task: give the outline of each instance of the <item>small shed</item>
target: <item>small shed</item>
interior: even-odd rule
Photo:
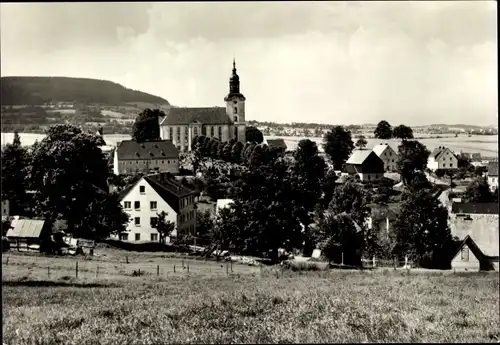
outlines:
[[[468,271],[492,270],[494,267],[490,259],[484,254],[471,237],[468,234],[458,245],[452,257],[451,263],[451,267],[453,270]]]
[[[9,242],[10,248],[15,249],[16,247],[18,251],[22,251],[33,250],[40,251],[43,249],[43,245],[50,239],[51,226],[46,220],[26,219],[19,219],[13,221],[11,225],[12,228],[8,230],[6,236]]]

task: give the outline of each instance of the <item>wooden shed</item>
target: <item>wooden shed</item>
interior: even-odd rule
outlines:
[[[50,240],[51,225],[45,220],[25,219],[19,219],[13,221],[11,225],[12,228],[8,230],[6,236],[9,242],[10,247],[12,250],[25,251],[30,250],[41,251],[45,243]]]

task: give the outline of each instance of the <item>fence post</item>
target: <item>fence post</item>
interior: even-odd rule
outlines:
[[[230,261],[231,268],[231,272],[233,272],[233,263],[234,262]]]
[[[97,264],[96,271],[96,280],[98,278],[99,268],[99,267]]]
[[[75,270],[76,274],[76,278],[78,278],[78,261],[76,261],[76,265]]]
[[[138,276],[142,275],[141,274],[140,267],[138,270]]]
[[[397,266],[396,261],[396,257],[393,257],[393,263],[394,269],[395,271]]]
[[[48,274],[48,278],[50,278],[50,267],[48,267],[48,272],[47,270]]]
[[[174,263],[173,268],[174,273],[176,273],[176,268]]]
[[[344,254],[342,251],[341,256],[342,254],[341,265],[344,265]]]
[[[128,264],[129,263],[128,256],[126,256],[126,263]]]
[[[187,265],[187,273],[189,273],[189,262]]]
[[[159,276],[159,265],[157,265],[157,276]]]
[[[373,267],[375,268],[376,267],[376,263],[375,254],[373,257]]]
[[[10,256],[7,256],[6,261],[6,265],[8,265],[9,257]]]

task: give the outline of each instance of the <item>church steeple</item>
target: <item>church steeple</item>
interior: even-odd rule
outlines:
[[[239,94],[240,92],[240,86],[239,77],[237,73],[236,68],[235,60],[233,57],[233,65],[232,74],[230,78],[229,85],[229,94]]]

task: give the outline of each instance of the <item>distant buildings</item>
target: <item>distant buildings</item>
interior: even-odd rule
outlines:
[[[123,175],[140,173],[167,172],[174,174],[179,174],[179,152],[170,140],[149,141],[140,143],[132,140],[119,142],[114,154],[114,162],[113,167],[115,175]]]
[[[458,169],[458,160],[454,153],[449,149],[443,146],[439,146],[431,153],[428,159],[427,167],[432,171],[435,171],[439,169]]]
[[[361,182],[373,182],[378,181],[382,179],[384,175],[384,162],[371,150],[363,149],[361,150],[354,150],[344,166],[343,173],[345,174],[358,176]]]
[[[127,187],[120,192],[120,201],[124,210],[130,217],[130,221],[127,227],[127,231],[119,235],[118,239],[125,241],[142,242],[159,242],[160,238],[158,231],[156,230],[158,222],[158,215],[164,210],[167,214],[166,220],[173,222],[176,228],[172,234],[173,237],[180,236],[195,235],[196,229],[195,192],[183,185],[167,174],[162,173],[143,177],[133,185]],[[170,242],[170,237],[165,240]]]
[[[160,137],[165,140],[171,140],[176,147],[181,151],[191,151],[191,144],[194,137],[201,135],[216,138],[224,142],[233,139],[245,143],[246,139],[245,104],[246,99],[240,92],[240,84],[234,61],[233,62],[233,68],[229,83],[229,93],[224,99],[226,103],[226,107],[188,108],[181,108],[173,107],[166,111],[166,116],[159,119],[160,123]]]
[[[373,148],[373,152],[380,158],[381,158],[384,163],[384,171],[387,172],[393,172],[397,170],[397,167],[398,155],[392,148],[392,147],[385,143],[380,143],[382,144],[377,145]]]

